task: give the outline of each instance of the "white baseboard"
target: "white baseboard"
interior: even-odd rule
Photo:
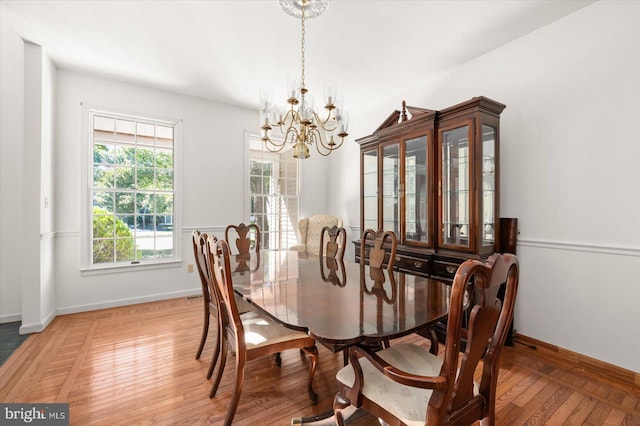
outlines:
[[[15,322],[21,321],[22,315],[21,317],[21,313],[16,313],[14,314],[10,314],[0,315],[0,324]]]
[[[44,321],[40,323],[22,324],[19,330],[19,334],[28,334],[42,332],[53,320],[58,315],[63,315],[109,308],[150,302],[182,297],[201,296],[201,288],[179,291],[148,296],[115,300],[93,304],[82,305],[60,308],[50,314]],[[7,314],[0,316],[0,324],[21,321],[23,316],[19,313]]]
[[[52,311],[41,323],[37,323],[25,324],[23,323],[19,329],[19,334],[21,335],[41,332],[52,322],[56,315],[56,311]]]
[[[59,315],[63,315],[109,308],[131,305],[150,302],[182,297],[187,297],[201,294],[201,288],[196,288],[198,289],[185,290],[139,297],[115,300],[110,301],[84,305],[80,305],[58,308],[56,312]]]

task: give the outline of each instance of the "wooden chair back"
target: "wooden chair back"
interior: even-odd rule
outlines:
[[[192,233],[192,243],[194,255],[194,258],[201,282],[203,298],[207,306],[210,299],[206,278],[206,267],[205,252],[204,254],[206,240],[208,237],[206,233],[202,233],[198,230],[194,230]]]
[[[389,230],[385,231],[379,230],[367,229],[362,233],[360,262],[364,262],[367,243],[367,239],[372,240],[373,245],[369,250],[369,265],[374,268],[382,268],[385,258],[385,252],[384,245],[389,243],[390,249],[390,253],[387,268],[389,270],[393,269],[395,261],[397,245],[397,239],[395,233]]]
[[[237,237],[235,240],[235,244],[239,254],[249,254],[252,242],[250,236],[251,231],[255,234],[255,241],[254,250],[259,253],[261,246],[261,235],[259,226],[256,223],[247,225],[241,223],[238,225],[230,225],[225,228],[225,239],[231,246],[230,235],[230,231],[235,231]]]
[[[334,401],[334,410],[338,424],[343,425],[342,410],[350,405],[364,408],[389,424],[468,425],[480,420],[485,424],[495,424],[495,404],[500,355],[512,319],[518,284],[519,267],[516,255],[495,253],[484,263],[477,260],[467,260],[458,268],[451,289],[444,356],[440,358],[413,344],[397,344],[376,353],[364,346],[351,347],[349,354],[350,365],[338,372],[340,390]],[[506,289],[503,303],[498,296],[498,291],[504,283]],[[380,395],[380,385],[385,389],[394,389],[387,395]],[[427,400],[425,411],[415,410]],[[352,368],[353,384],[346,380]],[[475,387],[474,378],[479,378],[479,385]],[[467,342],[461,352],[463,337]]]
[[[341,260],[344,259],[344,254],[346,246],[346,242],[347,236],[345,228],[333,225],[335,226],[324,226],[321,231],[320,242],[320,248],[319,255],[320,257],[325,256]],[[327,239],[326,242],[326,249],[325,246],[325,235]]]
[[[194,256],[196,261],[196,265],[202,283],[203,291],[203,296],[207,304],[209,304],[210,308],[216,308],[218,305],[218,301],[216,296],[217,290],[213,284],[206,255],[207,249],[207,242],[210,238],[214,243],[217,242],[217,237],[212,235],[210,236],[206,233],[201,233],[197,230],[193,232],[193,235]]]
[[[218,239],[214,236],[210,236],[195,229],[192,234],[192,242],[195,261],[201,283],[204,308],[203,327],[200,341],[196,355],[196,359],[200,359],[209,331],[210,319],[212,315],[219,327],[219,315],[218,308],[219,304],[218,300],[217,291],[211,280],[210,269],[206,258],[207,242],[210,237],[214,242]],[[219,335],[216,339],[211,365],[207,376],[210,377],[218,357],[220,345]]]
[[[427,420],[440,421],[450,419],[449,423],[466,424],[487,418],[491,424],[495,421],[495,402],[500,354],[505,342],[509,327],[512,321],[519,276],[518,258],[513,254],[496,254],[490,256],[486,263],[474,260],[465,261],[459,268],[454,277],[444,353],[444,360],[440,375],[446,379],[446,387],[434,390],[428,405]],[[478,393],[474,396],[474,374],[482,360],[482,371]],[[502,283],[506,285],[504,303],[497,297]],[[459,370],[460,342],[466,337],[466,345],[462,353]],[[467,327],[464,327],[465,309],[470,310]],[[470,297],[466,296],[468,287],[471,292]],[[468,309],[464,304],[470,301]]]
[[[197,268],[201,284],[204,309],[203,329],[199,345],[196,354],[196,359],[199,359],[201,355],[208,335],[210,315],[210,298],[206,275],[203,268],[206,268],[206,263],[204,255],[204,246],[201,239],[202,235],[204,235],[204,241],[206,241],[206,234],[201,234],[199,230],[194,230],[192,233],[192,246],[194,254],[194,258]]]
[[[217,294],[219,298],[219,305],[222,312],[222,326],[228,327],[232,335],[241,337],[245,334],[236,301],[231,277],[230,254],[230,249],[226,240],[216,241],[210,238],[207,244],[206,254],[211,271],[212,285],[216,287]],[[230,342],[234,347],[236,351],[245,352],[244,339],[236,338],[234,342]],[[225,333],[224,327],[220,332]]]

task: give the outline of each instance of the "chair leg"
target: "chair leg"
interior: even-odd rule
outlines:
[[[209,369],[207,373],[207,379],[210,379],[212,375],[218,359],[221,349],[221,343],[223,336],[221,332],[221,327],[219,322],[216,333],[215,344],[212,357],[211,363]]]
[[[495,426],[495,405],[497,382],[497,367],[494,373],[492,379],[491,377],[491,382],[487,404],[486,410],[485,411],[486,417],[481,420],[481,426]]]
[[[236,374],[233,391],[232,398],[230,402],[224,424],[226,426],[230,426],[232,422],[239,403],[239,401],[243,386],[245,369],[246,361],[246,353],[236,353]]]
[[[439,351],[439,344],[437,336],[433,327],[428,328],[428,334],[427,338],[430,342],[430,347],[429,352],[437,356]]]
[[[318,400],[318,395],[314,391],[312,385],[313,380],[317,366],[318,355],[317,346],[310,346],[312,347],[304,348],[303,350],[309,359],[311,364],[309,369],[308,384],[308,391],[309,397],[313,404],[317,404]]]
[[[334,415],[336,422],[337,426],[344,426],[344,419],[342,414],[342,410],[349,407],[351,405],[350,401],[346,398],[339,392],[335,396],[333,405]]]
[[[212,387],[209,397],[214,398],[216,393],[222,377],[224,369],[225,369],[228,349],[226,340],[222,338],[220,365],[219,363],[217,374]]]
[[[199,346],[196,354],[195,359],[199,359],[202,353],[208,333],[209,329],[209,320],[210,316],[209,312],[205,310],[204,315],[203,329],[201,338]]]

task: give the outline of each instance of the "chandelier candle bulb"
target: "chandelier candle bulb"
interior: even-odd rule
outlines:
[[[324,87],[324,96],[326,105],[325,108],[331,110],[334,106],[333,102],[335,101],[337,92],[337,86],[335,82],[329,82],[331,83],[326,83]]]
[[[295,104],[294,105],[298,103],[298,99],[300,96],[300,86],[297,81],[296,79],[289,77],[287,83],[288,99],[288,103],[293,104]]]

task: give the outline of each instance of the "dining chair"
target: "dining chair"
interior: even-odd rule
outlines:
[[[235,354],[235,377],[232,394],[224,424],[230,425],[234,417],[242,390],[245,377],[245,367],[247,362],[266,355],[275,354],[288,349],[299,349],[306,355],[310,362],[307,389],[310,398],[313,404],[317,403],[318,397],[312,388],[312,384],[318,360],[318,352],[314,341],[306,332],[290,329],[276,322],[266,315],[254,311],[241,315],[238,310],[232,282],[229,256],[230,252],[228,244],[225,240],[215,241],[209,238],[206,254],[213,281],[219,290],[217,294],[220,298],[221,313],[220,317],[223,335],[221,353],[221,358],[211,391],[210,398],[215,396],[224,372],[229,345]]]
[[[204,317],[202,334],[195,358],[199,359],[202,353],[209,330],[210,318],[213,309],[215,313],[216,305],[211,306],[212,300],[210,296],[205,273],[203,270],[206,266],[204,258],[204,242],[206,242],[207,234],[203,234],[198,230],[194,230],[192,233],[192,244],[194,253],[194,257],[200,279],[202,290],[202,296],[204,304]],[[219,350],[217,342],[214,351]]]
[[[221,337],[221,328],[218,319],[218,308],[217,299],[214,293],[216,291],[211,282],[205,254],[206,247],[206,243],[209,237],[206,233],[202,233],[198,230],[192,231],[192,242],[195,261],[200,279],[202,288],[202,296],[204,304],[204,315],[203,328],[199,346],[196,355],[196,359],[200,358],[209,332],[210,318],[214,317],[217,325],[216,332],[216,339],[211,363],[207,374],[207,378],[211,377],[219,355],[221,345],[220,341]],[[238,296],[236,297],[238,308],[241,313],[249,312],[255,309],[250,303]],[[211,236],[212,241],[217,241],[216,236]]]
[[[369,266],[376,268],[382,268],[385,258],[385,252],[384,245],[385,243],[389,244],[390,250],[389,259],[387,265],[387,270],[392,270],[395,262],[397,245],[397,239],[395,233],[389,230],[385,231],[380,230],[366,229],[362,235],[362,240],[360,258],[364,262],[367,243],[366,242],[369,237],[372,241],[372,246],[369,250]]]
[[[320,237],[319,256],[321,257],[325,256],[343,260],[346,246],[347,233],[344,227],[333,225],[335,226],[324,226],[321,230]],[[325,234],[327,238],[325,245]]]
[[[238,225],[228,225],[225,230],[225,240],[231,245],[230,237],[231,231],[235,231],[237,237],[235,240],[235,244],[239,254],[249,254],[252,245],[251,234],[255,235],[253,246],[253,249],[257,252],[259,252],[261,248],[261,236],[260,227],[254,223],[248,225],[241,223]]]
[[[351,405],[363,408],[391,425],[467,425],[479,420],[488,425],[495,424],[495,400],[500,356],[512,318],[518,283],[519,270],[517,256],[509,254],[494,254],[484,263],[477,260],[467,260],[459,268],[454,278],[451,291],[444,356],[440,358],[415,344],[398,344],[375,353],[364,346],[351,347],[349,353],[350,364],[336,373],[340,388],[334,400],[334,412],[337,424],[344,425],[342,411]],[[502,283],[506,283],[504,303],[496,296]],[[466,309],[470,311],[468,327],[463,328],[463,316]],[[468,339],[462,353],[460,344],[463,337]],[[473,383],[477,368],[480,383]],[[473,297],[468,297],[467,286],[473,290]]]

